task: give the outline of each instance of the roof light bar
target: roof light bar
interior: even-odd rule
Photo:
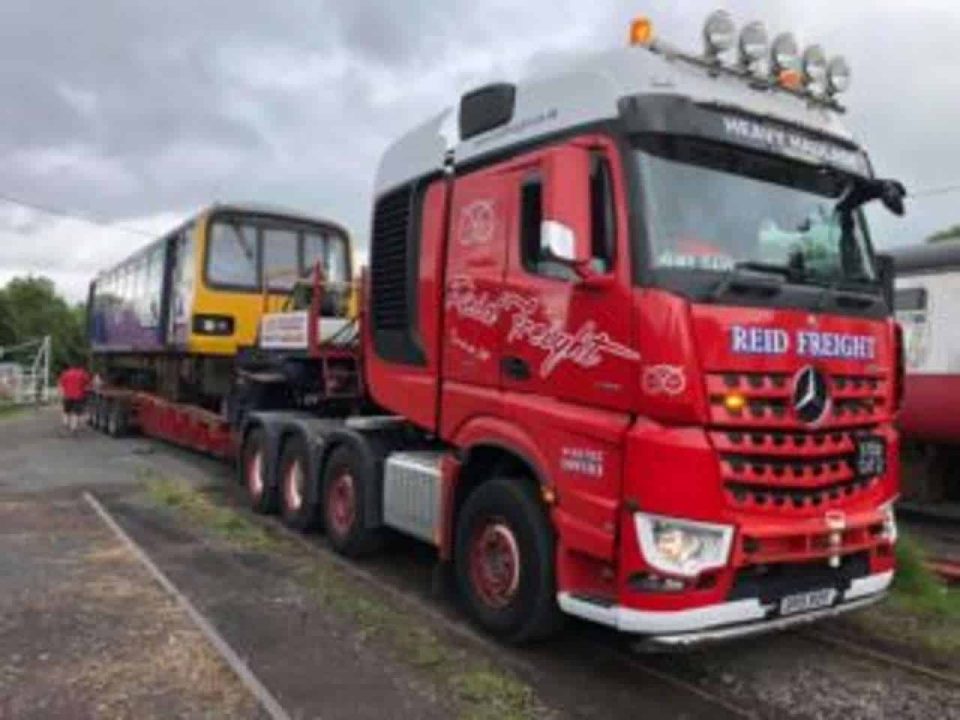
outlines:
[[[708,16],[703,29],[703,37],[707,56],[714,60],[718,60],[719,56],[732,48],[736,40],[736,28],[730,14],[724,10],[716,10]]]
[[[760,91],[778,88],[843,113],[844,109],[836,100],[836,96],[849,88],[851,73],[845,58],[836,55],[828,62],[823,48],[818,44],[812,44],[801,53],[796,39],[791,32],[781,32],[770,42],[765,25],[758,21],[753,21],[744,26],[738,34],[736,25],[729,11],[718,9],[709,14],[703,26],[704,55],[696,55],[684,52],[655,37],[650,20],[642,15],[631,22],[629,40],[631,45],[646,47],[650,51],[702,67],[713,75],[725,75],[738,77]],[[738,53],[737,61],[728,63],[720,57],[736,46]]]
[[[827,66],[827,73],[828,93],[832,96],[844,92],[849,88],[851,80],[851,72],[847,61],[841,56],[836,56],[830,60]]]
[[[739,51],[741,65],[746,69],[756,71],[766,57],[769,49],[769,40],[765,26],[760,21],[754,21],[745,26],[742,30],[739,37]]]
[[[819,93],[825,91],[827,70],[827,59],[821,46],[815,44],[807,47],[803,54],[802,65],[803,69],[804,83],[807,89],[815,93]]]

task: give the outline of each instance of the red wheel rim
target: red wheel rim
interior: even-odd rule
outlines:
[[[288,467],[284,477],[284,495],[286,506],[291,510],[295,511],[299,510],[302,505],[303,475],[301,464],[299,460],[294,460]]]
[[[263,460],[262,451],[257,450],[248,458],[246,477],[248,490],[251,496],[258,499],[262,494],[264,486],[263,477]]]
[[[480,599],[488,606],[499,609],[509,605],[515,597],[519,585],[520,567],[519,547],[513,530],[501,519],[490,519],[476,529],[471,540],[469,557],[470,575],[473,586]]]
[[[349,470],[344,467],[331,484],[326,503],[329,527],[334,533],[341,537],[348,535],[353,525],[355,517],[355,497],[354,480]]]

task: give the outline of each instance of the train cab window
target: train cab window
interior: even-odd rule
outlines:
[[[311,273],[316,264],[320,263],[325,273],[327,282],[322,310],[322,314],[327,317],[340,317],[346,312],[350,295],[348,267],[345,242],[340,235],[333,233],[324,233],[306,232],[303,237],[303,265],[305,273]]]
[[[212,227],[207,260],[207,278],[211,284],[224,286],[249,289],[259,289],[257,246],[257,231],[252,226],[229,222],[215,222]]]
[[[298,233],[291,229],[266,227],[262,231],[263,257],[263,281],[271,290],[286,291],[292,289],[299,274],[298,245]]]
[[[612,175],[609,159],[597,154],[592,157],[591,164],[590,192],[592,266],[595,272],[606,273],[612,269],[616,243],[616,221]]]
[[[539,175],[532,175],[521,183],[520,219],[520,239],[522,264],[527,271],[534,274],[564,280],[573,280],[577,276],[570,267],[553,259],[547,249],[543,246],[542,237],[543,207],[543,181]]]
[[[927,293],[926,288],[917,287],[915,288],[905,288],[897,290],[895,294],[895,309],[898,311],[922,311],[927,309]]]
[[[310,272],[317,262],[321,263],[329,280],[337,282],[345,282],[349,281],[345,242],[339,235],[332,233],[304,233],[303,266],[305,271]]]

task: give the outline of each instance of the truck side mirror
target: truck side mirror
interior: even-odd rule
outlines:
[[[544,163],[544,211],[541,237],[544,249],[548,247],[557,260],[576,267],[589,263],[591,258],[589,209],[589,179],[590,157],[588,150],[574,146],[563,146],[550,151]]]
[[[894,311],[895,287],[895,262],[893,256],[886,254],[878,254],[875,258],[876,268],[884,299],[891,311]]]
[[[556,220],[544,220],[541,225],[542,246],[549,252],[553,259],[566,264],[576,265],[578,261],[576,250],[576,237],[572,228]]]
[[[904,200],[906,194],[906,190],[903,184],[895,180],[883,180],[881,188],[880,197],[885,207],[892,213],[897,216],[901,216],[905,213]]]

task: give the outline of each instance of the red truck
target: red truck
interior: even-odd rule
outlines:
[[[735,637],[843,612],[881,599],[893,577],[898,461],[897,413],[903,378],[901,341],[892,314],[891,262],[874,252],[860,206],[878,198],[893,212],[903,212],[903,187],[875,176],[867,156],[841,125],[838,95],[848,84],[846,63],[813,46],[801,55],[788,33],[768,44],[763,26],[752,22],[738,35],[722,11],[708,18],[705,55],[686,54],[655,38],[646,20],[633,24],[630,47],[590,57],[555,75],[482,87],[396,141],[385,153],[376,177],[370,252],[357,326],[324,333],[322,268],[295,308],[263,316],[259,345],[240,361],[230,411],[242,478],[256,510],[277,511],[295,528],[323,527],[334,550],[349,556],[375,551],[388,528],[430,542],[450,567],[467,613],[486,631],[512,642],[543,637],[568,613],[670,646]],[[723,61],[735,43],[739,61]]]

